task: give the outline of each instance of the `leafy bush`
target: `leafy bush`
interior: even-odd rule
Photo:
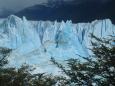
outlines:
[[[91,42],[93,47],[93,49],[91,49],[93,53],[94,54],[89,57],[83,57],[79,55],[82,58],[86,60],[83,62],[82,62],[78,59],[72,59],[66,60],[67,62],[67,67],[65,67],[61,64],[57,63],[54,58],[51,58],[51,61],[65,73],[65,74],[70,78],[65,80],[68,81],[69,81],[65,86],[69,84],[70,86],[73,82],[75,86],[77,85],[78,86],[94,86],[92,85],[101,86],[115,86],[115,37],[110,36],[112,37],[109,39],[102,39],[98,38],[93,35],[92,34],[92,38],[95,39],[95,42]]]

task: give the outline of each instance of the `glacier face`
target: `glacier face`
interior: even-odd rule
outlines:
[[[87,49],[90,48],[91,48],[91,42],[92,38],[90,36],[91,33],[100,38],[105,38],[109,36],[110,35],[115,35],[115,25],[113,25],[109,19],[103,20],[96,20],[91,23],[82,23],[74,24],[70,21],[64,22],[63,21],[59,23],[60,22],[40,21],[28,21],[24,16],[22,19],[17,17],[13,15],[11,15],[6,19],[2,19],[0,22],[0,47],[5,47],[13,49],[13,51],[10,57],[9,58],[9,65],[12,66],[18,66],[22,64],[22,63],[26,63],[32,65],[34,64],[35,65],[39,67],[40,71],[48,71],[52,72],[53,70],[53,73],[57,71],[56,67],[54,72],[54,66],[51,64],[50,59],[52,57],[61,62],[63,62],[63,60],[71,58],[75,58],[79,57],[76,55],[78,54],[82,56],[88,56],[91,52]]]

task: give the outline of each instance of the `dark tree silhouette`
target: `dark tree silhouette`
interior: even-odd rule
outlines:
[[[0,68],[4,66],[6,63],[7,65],[8,60],[7,62],[7,58],[12,50],[7,48],[0,48]]]
[[[93,86],[95,84],[97,86],[115,86],[115,37],[113,36],[110,37],[110,39],[103,39],[105,38],[101,39],[96,37],[97,36],[92,35],[92,38],[95,39],[96,42],[91,42],[93,47],[93,49],[91,49],[93,53],[94,54],[89,57],[83,57],[79,55],[79,56],[85,60],[86,61],[82,62],[78,59],[71,59],[67,60],[67,67],[65,67],[61,64],[57,63],[54,58],[51,58],[51,61],[61,69],[62,71],[63,72],[70,78],[66,80],[69,81],[67,84],[71,85],[73,82],[75,86],[77,85],[78,86]]]
[[[80,57],[84,59],[84,62],[81,62],[80,59],[70,59],[66,60],[67,64],[66,68],[64,65],[63,65],[59,63],[53,58],[51,58],[51,60],[53,63],[54,64],[62,70],[62,72],[66,74],[66,76],[55,76],[48,74],[42,73],[32,74],[32,72],[35,68],[32,67],[26,64],[22,65],[19,69],[6,67],[5,66],[8,62],[7,58],[10,54],[12,50],[10,49],[4,48],[0,48],[0,86],[56,86],[54,85],[61,86],[94,86],[92,85],[101,86],[115,86],[115,38],[114,36],[110,36],[109,39],[102,39],[98,38],[93,35],[91,35],[95,42],[91,41],[93,47],[91,50],[93,53],[94,54],[89,57],[83,57],[79,55]]]
[[[32,72],[35,68],[32,67],[26,64],[23,64],[20,68],[16,69],[18,68],[7,67],[4,65],[8,64],[8,62],[7,58],[10,54],[12,50],[7,48],[0,48],[0,86],[54,86],[60,78],[57,77],[49,74],[50,75],[43,73],[32,74]]]

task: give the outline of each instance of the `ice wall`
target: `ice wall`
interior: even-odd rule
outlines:
[[[10,58],[8,59],[12,62],[9,64],[14,65],[19,65],[24,62],[31,64],[37,64],[45,66],[46,66],[51,63],[49,61],[51,57],[55,57],[57,59],[61,61],[70,58],[75,58],[79,57],[75,54],[78,54],[82,56],[86,56],[89,55],[90,51],[87,49],[91,47],[91,40],[90,34],[92,33],[98,37],[102,38],[105,37],[105,38],[109,36],[110,35],[115,35],[115,25],[113,25],[109,19],[103,20],[96,20],[91,23],[83,23],[73,24],[72,21],[63,22],[63,21],[59,23],[60,22],[54,21],[56,22],[44,21],[28,21],[24,16],[22,19],[17,17],[13,15],[12,15],[5,19],[0,21],[0,47],[7,47],[13,49],[13,52]]]

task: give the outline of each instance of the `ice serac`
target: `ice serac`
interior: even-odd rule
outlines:
[[[72,21],[63,22],[65,21],[60,22],[54,21],[56,22],[44,21],[28,21],[24,16],[22,19],[16,16],[12,15],[5,19],[0,21],[0,47],[5,47],[13,49],[13,51],[11,55],[11,57],[9,57],[10,63],[10,65],[13,65],[18,66],[22,64],[23,63],[40,65],[39,67],[44,67],[44,70],[53,70],[50,68],[53,68],[49,60],[50,60],[51,57],[55,57],[56,60],[62,61],[66,59],[72,58],[76,58],[78,57],[77,54],[81,55],[82,56],[87,56],[91,53],[90,52],[87,48],[91,48],[91,42],[92,38],[90,36],[91,33],[100,38],[105,38],[109,36],[110,35],[115,35],[115,25],[113,25],[109,19],[101,20],[96,20],[91,23],[83,23],[73,24]]]

